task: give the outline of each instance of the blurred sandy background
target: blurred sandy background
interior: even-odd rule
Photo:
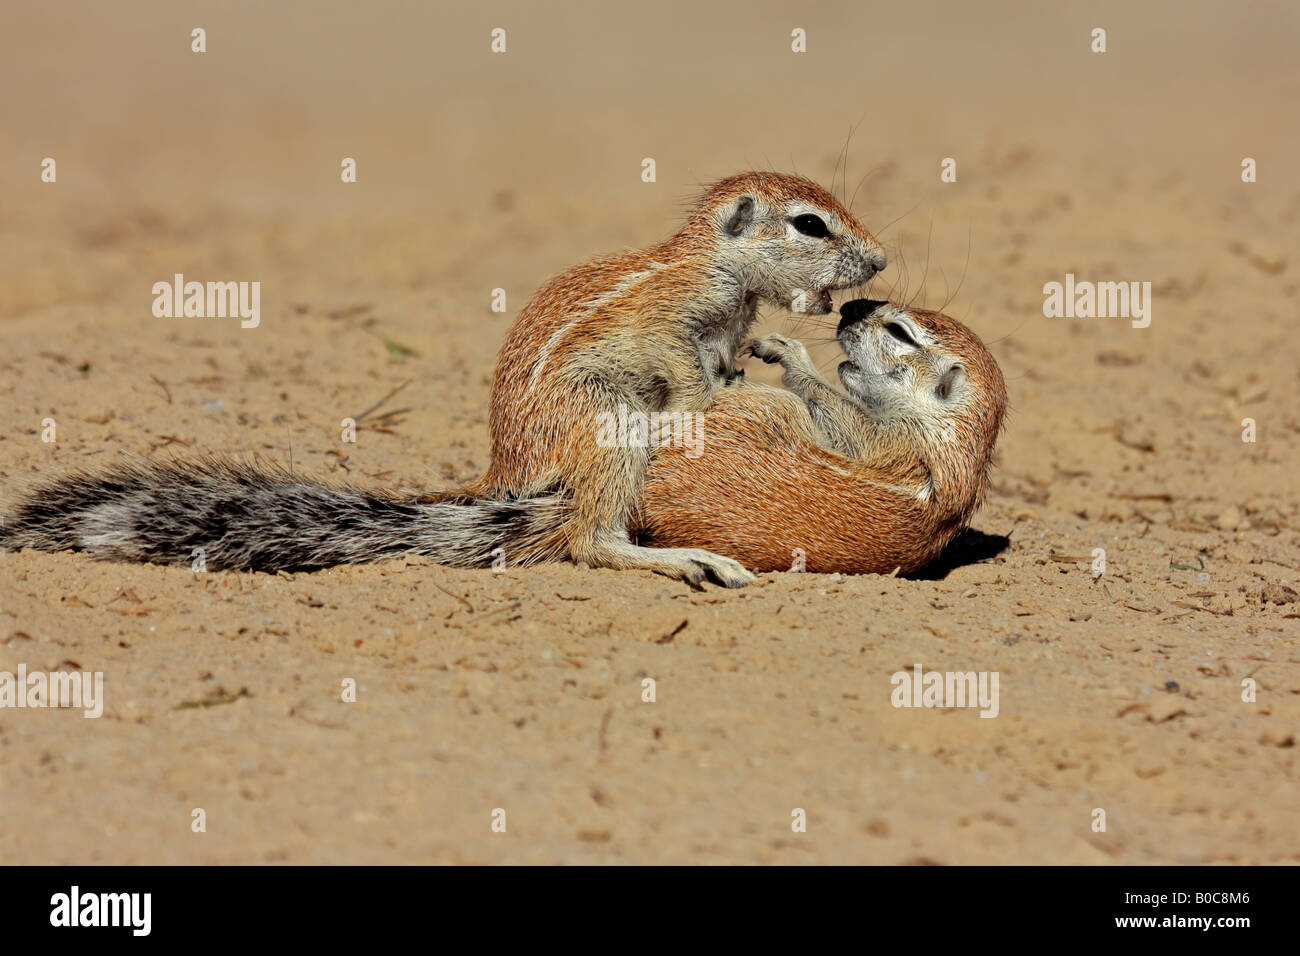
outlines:
[[[543,278],[590,255],[666,236],[701,183],[750,166],[796,170],[853,195],[858,216],[888,242],[893,263],[872,289],[943,303],[989,342],[1007,377],[1013,407],[991,496],[974,527],[1011,540],[1000,554],[919,580],[771,574],[743,592],[693,591],[657,576],[555,567],[496,575],[408,561],[308,575],[239,575],[92,563],[76,555],[0,555],[0,670],[104,670],[106,715],[0,710],[0,858],[8,862],[828,862],[1275,863],[1300,861],[1296,736],[1300,733],[1297,297],[1300,9],[1282,3],[478,3],[15,3],[0,12],[0,504],[40,477],[137,453],[258,452],[308,472],[382,486],[441,487],[484,468],[489,373],[507,323]],[[889,674],[912,668],[1000,671],[1002,716],[891,708]],[[262,326],[241,331],[237,320],[153,318],[151,285],[178,272],[192,279],[261,281]],[[1044,319],[1042,285],[1069,272],[1086,279],[1153,282],[1152,327],[1115,319]],[[386,408],[408,411],[342,446],[338,425],[410,379]],[[1079,560],[1105,547],[1110,570],[1099,583]],[[339,183],[342,157],[358,159],[358,184]],[[508,53],[489,53],[491,28],[507,29]],[[957,159],[958,183],[939,182],[941,158]],[[190,53],[191,28],[206,28],[208,53]],[[1242,157],[1258,160],[1258,183],[1240,182]],[[494,287],[507,289],[509,314],[489,311]],[[1095,26],[1108,30],[1108,53],[1088,51]],[[792,28],[807,30],[808,54],[790,53]],[[57,184],[39,182],[43,157],[57,159]],[[640,702],[642,677],[658,680],[658,702]],[[58,420],[57,444],[39,441],[44,417]],[[359,683],[358,703],[338,701],[346,677]],[[794,807],[808,811],[808,833],[790,832]],[[507,809],[507,834],[489,831],[495,807]],[[192,808],[206,809],[207,833],[190,832]],[[658,182],[640,182],[645,156],[657,160]],[[1243,677],[1258,681],[1258,701],[1241,702]],[[1090,831],[1094,807],[1107,810],[1107,833]],[[1244,417],[1257,421],[1258,442],[1240,441]],[[764,328],[791,329],[790,315],[773,311]]]

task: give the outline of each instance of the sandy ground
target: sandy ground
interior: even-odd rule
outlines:
[[[1300,862],[1296,735],[1300,734],[1300,440],[1295,352],[1300,194],[1294,46],[1300,13],[1265,4],[1182,4],[1174,22],[1155,4],[932,6],[733,4],[486,4],[456,12],[418,4],[272,5],[251,3],[9,5],[0,34],[0,406],[0,479],[9,504],[35,479],[137,453],[257,452],[309,473],[377,486],[446,487],[485,467],[487,382],[505,326],[543,278],[589,255],[664,237],[699,184],[751,165],[796,170],[853,195],[856,214],[888,242],[893,262],[871,291],[946,307],[988,341],[1007,376],[1012,408],[989,501],[973,523],[981,535],[942,570],[910,579],[769,574],[744,591],[696,591],[655,576],[556,566],[497,575],[409,560],[302,575],[217,574],[92,562],[73,553],[0,555],[0,669],[104,671],[105,714],[0,709],[0,858],[7,862],[1246,863]],[[262,282],[262,323],[153,317],[151,285],[174,275]],[[999,672],[1001,713],[891,707],[891,673],[923,668]],[[1042,285],[1065,277],[1152,282],[1152,321],[1044,318]],[[341,444],[338,424],[409,381],[385,408],[403,412]],[[826,334],[771,309],[763,329]],[[338,181],[342,157],[358,159],[358,184]],[[1092,27],[1108,28],[1108,53],[1089,52]],[[207,28],[208,53],[189,52],[192,27]],[[488,52],[494,26],[507,28],[508,53]],[[808,54],[790,52],[792,28],[807,30]],[[942,158],[956,158],[958,182],[939,182]],[[57,159],[57,183],[38,179],[45,156]],[[1258,160],[1258,182],[1240,181],[1245,156]],[[507,290],[507,314],[490,311],[492,289]],[[657,182],[640,181],[642,158],[657,160]],[[42,419],[57,421],[57,442],[41,442]],[[793,809],[807,811],[807,833],[791,832]],[[1105,576],[1090,573],[1095,548],[1106,551]]]

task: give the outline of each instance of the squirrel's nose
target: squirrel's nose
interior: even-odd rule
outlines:
[[[858,323],[875,314],[880,307],[887,306],[889,303],[879,299],[854,299],[853,302],[846,302],[840,306],[840,324],[835,331],[837,336],[850,326]]]
[[[884,251],[880,250],[867,259],[877,273],[883,270],[887,265],[887,258]]]
[[[855,299],[844,304],[840,310],[842,318],[838,326],[837,334],[849,326],[865,319],[872,315],[880,308],[889,304],[886,300]]]
[[[861,320],[873,314],[880,308],[889,304],[888,302],[883,300],[856,299],[845,303],[840,309],[840,313],[843,318],[851,322]]]

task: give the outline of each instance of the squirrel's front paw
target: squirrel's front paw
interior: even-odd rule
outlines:
[[[802,342],[777,334],[772,334],[750,341],[744,350],[768,364],[778,363],[788,370],[805,371],[812,368],[811,358]]]

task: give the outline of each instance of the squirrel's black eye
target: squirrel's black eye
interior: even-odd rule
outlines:
[[[822,219],[812,214],[803,214],[793,218],[792,223],[799,232],[812,237],[826,239],[830,238],[830,232]]]
[[[899,323],[891,322],[886,325],[886,331],[894,338],[905,344],[915,348],[919,348],[918,343],[914,340],[905,327]]]

